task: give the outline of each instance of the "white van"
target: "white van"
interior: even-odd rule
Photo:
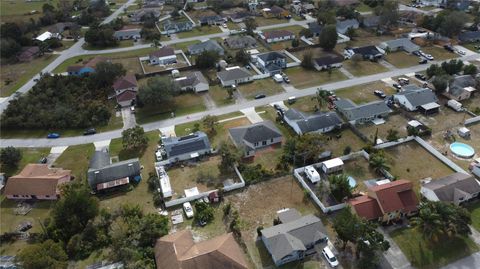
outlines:
[[[311,183],[315,183],[314,184],[320,181],[320,176],[319,174],[313,166],[306,166],[304,171],[307,176],[311,182]]]
[[[336,267],[340,264],[339,263],[335,256],[328,246],[322,250],[322,253],[331,267]]]

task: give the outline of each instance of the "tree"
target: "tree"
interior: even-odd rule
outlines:
[[[443,68],[436,64],[432,64],[431,66],[427,68],[426,73],[427,77],[430,78],[438,75],[445,74],[445,70]]]
[[[355,38],[356,34],[356,29],[352,27],[350,27],[349,29],[348,27],[346,34],[349,38],[353,39],[354,36]]]
[[[117,39],[113,36],[114,34],[114,30],[109,26],[101,25],[103,26],[96,25],[92,25],[85,33],[85,41],[91,45],[97,47],[109,47],[118,45],[118,43]]]
[[[357,228],[357,223],[360,222],[357,215],[354,215],[349,208],[340,211],[340,213],[334,218],[333,223],[333,228],[337,234],[337,238],[342,242],[342,249],[345,249],[346,245],[350,242],[351,243],[355,243],[357,239],[359,230]]]
[[[211,135],[215,134],[216,131],[215,128],[218,124],[218,116],[208,115],[202,118],[202,123],[204,128],[208,130]]]
[[[180,14],[177,8],[175,8],[170,14],[174,19],[180,17]]]
[[[250,61],[250,55],[244,50],[242,49],[238,51],[235,56],[235,60],[243,65],[247,65]]]
[[[323,152],[325,144],[326,139],[324,135],[315,133],[308,133],[298,137],[293,137],[287,140],[283,147],[282,161],[296,165],[304,165],[315,163],[318,159],[318,153]]]
[[[303,28],[299,33],[300,36],[305,36],[303,37],[309,38],[313,37],[313,34],[311,30],[307,28]]]
[[[334,197],[338,202],[342,202],[345,198],[350,198],[355,187],[351,187],[350,184],[348,175],[344,174],[340,174],[338,175],[333,175],[329,177],[330,188],[331,192]]]
[[[228,99],[232,99],[234,95],[234,91],[233,87],[229,87],[226,89],[228,94]]]
[[[314,69],[313,56],[313,54],[311,50],[306,50],[303,54],[302,63],[301,61],[301,66],[306,69],[310,69],[308,70]]]
[[[28,245],[18,254],[17,258],[20,263],[24,269],[49,269],[54,268],[56,269],[67,268],[68,264],[68,258],[65,252],[62,247],[61,243],[56,243],[52,240],[48,240],[38,244]]]
[[[195,222],[202,221],[209,223],[214,220],[214,211],[213,207],[206,203],[202,202],[199,202],[195,203],[195,213],[194,220]]]
[[[380,173],[384,170],[389,172],[390,168],[387,162],[387,160],[381,152],[377,152],[379,153],[374,153],[370,154],[370,158],[369,163],[372,168],[378,173]]]
[[[452,75],[460,73],[462,70],[464,65],[462,60],[458,60],[454,59],[448,62],[444,62],[441,64],[441,68],[449,75]]]
[[[255,30],[258,26],[257,22],[252,18],[248,18],[245,20],[246,32],[247,34],[253,36],[254,36],[254,32]]]
[[[387,140],[390,141],[395,141],[399,139],[398,132],[397,130],[393,129],[389,129],[387,133]]]
[[[1,149],[0,156],[0,162],[4,165],[12,167],[16,167],[22,158],[22,152],[18,149],[11,146],[7,146],[9,147],[3,148]]]
[[[94,73],[90,75],[91,78],[96,85],[94,86],[97,88],[106,88],[112,86],[115,80],[120,77],[125,75],[126,71],[121,63],[113,63],[105,61],[106,62],[100,62],[96,65]]]
[[[141,31],[141,36],[144,40],[151,41],[155,41],[159,42],[161,37],[161,34],[157,30],[152,28],[148,28],[144,26]],[[158,47],[159,45],[155,46]]]
[[[222,173],[229,173],[233,170],[233,166],[239,161],[241,157],[241,153],[232,145],[225,142],[221,142],[219,146],[219,154],[221,157],[221,163],[219,164],[219,168]]]
[[[136,126],[122,131],[122,140],[123,148],[129,150],[143,149],[144,148],[148,145],[148,138],[145,134],[143,127],[142,127],[138,125]]]
[[[11,38],[3,38],[3,36],[0,40],[0,56],[3,58],[10,58],[15,57],[15,56],[21,49],[21,45],[15,40]]]
[[[380,25],[382,25],[386,27],[387,28],[397,25],[399,17],[400,17],[399,12],[399,6],[398,1],[392,0],[385,0],[381,6],[377,6],[374,10],[375,15],[381,16],[380,17]]]
[[[219,52],[213,51],[204,50],[203,52],[196,57],[195,64],[198,68],[202,69],[206,69],[214,67],[220,57],[218,53]]]
[[[450,37],[457,35],[460,33],[463,27],[467,21],[466,22],[466,17],[464,13],[459,11],[454,11],[449,14],[446,16],[442,17],[441,16],[442,20],[438,28],[438,32],[443,35]]]
[[[336,26],[331,24],[326,26],[322,29],[322,30],[319,37],[319,43],[322,48],[328,51],[334,49],[337,43],[338,36],[336,28]]]
[[[446,75],[440,75],[442,76],[437,76],[433,79],[432,83],[434,87],[437,92],[444,92],[446,89],[448,85],[448,82],[450,78],[450,76]]]
[[[300,44],[299,40],[296,38],[292,40],[291,43],[292,47],[295,48],[299,46]]]
[[[317,17],[317,23],[321,25],[332,25],[336,24],[336,18],[335,13],[333,9],[329,9],[331,10],[322,10],[318,12]]]
[[[316,95],[315,97],[317,101],[319,108],[320,111],[321,109],[326,107],[328,103],[328,99],[330,95],[331,94],[327,91],[321,89],[317,89]]]
[[[151,106],[163,105],[164,106],[171,101],[173,97],[179,90],[178,85],[174,83],[171,79],[164,77],[155,77],[148,79],[146,85],[140,87],[138,97],[143,104]]]
[[[477,74],[478,70],[476,66],[472,64],[471,64],[464,66],[463,71],[464,75],[472,75],[472,76]]]

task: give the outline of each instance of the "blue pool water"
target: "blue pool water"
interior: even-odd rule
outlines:
[[[470,146],[466,144],[458,142],[455,142],[450,145],[450,149],[452,152],[454,154],[459,157],[466,158],[470,158],[474,156],[475,154],[475,150]]]
[[[352,187],[352,188],[356,186],[357,185],[356,181],[353,177],[349,176],[348,179],[350,187]]]

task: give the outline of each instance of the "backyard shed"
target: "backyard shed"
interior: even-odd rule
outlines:
[[[333,158],[335,159],[331,159],[322,163],[321,168],[324,173],[329,174],[338,172],[343,170],[343,165],[344,165],[343,161],[339,158]]]

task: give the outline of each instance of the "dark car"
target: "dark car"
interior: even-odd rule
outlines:
[[[422,74],[418,73],[416,73],[415,76],[417,78],[424,81],[426,80],[426,76]]]
[[[38,163],[42,164],[46,164],[47,162],[47,158],[45,157],[43,157],[39,159]]]
[[[55,139],[60,137],[60,134],[56,133],[49,133],[47,136],[48,139]]]
[[[96,130],[95,128],[92,128],[85,130],[86,131],[82,134],[85,135],[91,135],[96,134]]]
[[[416,56],[421,56],[421,53],[419,51],[415,51],[412,53]]]
[[[264,94],[259,94],[255,96],[254,99],[261,99],[266,97],[266,95]]]
[[[381,98],[386,98],[386,96],[384,92],[380,90],[375,90],[374,93],[375,95]]]
[[[444,49],[446,49],[448,51],[453,53],[454,51],[454,50],[453,46],[446,44],[448,45],[444,45]]]
[[[429,61],[427,59],[423,58],[422,57],[419,61],[419,64],[425,64]]]

